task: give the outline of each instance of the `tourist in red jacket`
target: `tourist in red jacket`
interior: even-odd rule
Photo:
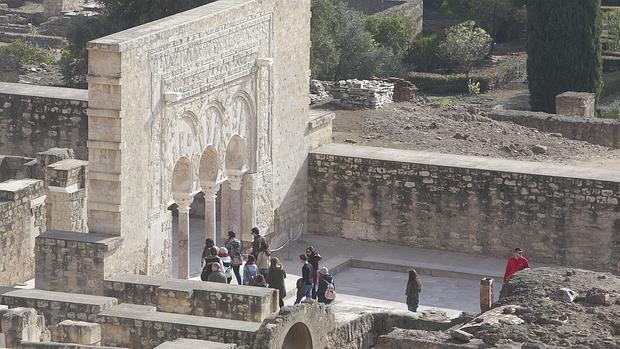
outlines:
[[[523,255],[523,251],[519,248],[515,248],[513,252],[513,256],[508,260],[503,280],[503,283],[506,283],[511,276],[517,272],[530,267],[527,259]]]

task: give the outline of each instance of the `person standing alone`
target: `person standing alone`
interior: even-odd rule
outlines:
[[[419,304],[419,295],[421,291],[422,285],[421,281],[419,276],[415,270],[409,270],[409,276],[406,291],[406,303],[409,311],[416,312],[418,308]]]
[[[506,267],[505,273],[503,279],[503,283],[505,283],[509,280],[512,275],[522,270],[529,268],[529,263],[527,259],[523,255],[522,249],[517,247],[513,250],[513,255],[508,261]]]
[[[312,292],[314,288],[313,278],[313,274],[316,274],[312,266],[308,261],[306,254],[301,254],[299,257],[301,262],[303,263],[302,270],[302,282],[305,287],[305,299],[308,300],[312,299]],[[301,301],[301,297],[298,296],[295,302],[296,305]]]

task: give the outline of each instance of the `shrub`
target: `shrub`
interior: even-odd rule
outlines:
[[[411,48],[405,58],[406,62],[412,66],[414,70],[426,72],[431,71],[440,67],[439,59],[437,53],[438,47],[443,38],[441,34],[436,32],[429,35],[421,37],[414,41]]]
[[[490,36],[483,29],[476,27],[474,21],[468,21],[447,29],[444,40],[438,45],[438,57],[443,61],[461,69],[467,76],[474,65],[486,56],[490,52],[492,41]]]
[[[609,9],[605,9],[602,13],[602,39],[603,49],[606,51],[616,51],[620,49],[620,8],[611,8]]]
[[[39,63],[53,64],[55,60],[51,53],[31,43],[20,40],[16,40],[7,45],[0,48],[0,55],[6,55],[11,56],[18,60],[21,65],[28,64],[41,64]]]
[[[566,91],[593,92],[599,97],[602,89],[601,28],[601,0],[529,0],[527,4],[528,16],[528,39],[526,48],[528,56],[528,78],[530,94],[530,104],[533,111],[555,112],[555,96]]]

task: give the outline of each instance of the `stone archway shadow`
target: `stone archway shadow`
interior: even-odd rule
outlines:
[[[330,308],[322,304],[299,304],[301,305],[287,306],[283,307],[278,314],[264,321],[263,322],[257,334],[253,347],[253,349],[319,349],[325,347],[327,337],[326,335],[334,330],[336,326],[334,315]]]

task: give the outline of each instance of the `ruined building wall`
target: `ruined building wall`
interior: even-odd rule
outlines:
[[[260,0],[221,0],[183,13],[93,41],[89,45],[89,229],[93,232],[122,236],[123,244],[118,253],[120,272],[162,274],[170,270],[171,217],[167,208],[173,201],[171,182],[174,165],[183,156],[192,162],[193,190],[199,190],[198,167],[202,153],[210,143],[217,148],[222,180],[227,179],[224,167],[225,150],[232,135],[239,134],[246,142],[245,158],[248,171],[243,180],[243,230],[247,239],[247,229],[256,224],[264,231],[273,231],[276,209],[282,225],[292,229],[304,228],[304,210],[306,194],[306,146],[303,140],[308,116],[309,38],[310,1]],[[227,185],[224,181],[223,196]]]
[[[34,258],[33,249],[36,237],[45,230],[45,221],[46,215],[45,210],[43,181],[34,179],[22,179],[18,180],[10,180],[0,183],[0,286],[9,286],[26,281],[34,277]]]
[[[321,147],[309,156],[309,232],[361,240],[389,242],[417,247],[507,257],[516,246],[524,248],[528,256],[536,261],[594,268],[607,269],[620,258],[620,183],[616,172],[586,168],[575,168],[509,160],[479,158],[337,144]]]
[[[7,154],[21,156],[33,156],[37,153],[53,147],[64,147],[74,149],[76,157],[84,160],[88,158],[86,146],[87,138],[87,119],[86,110],[88,105],[87,90],[73,89],[0,82],[0,154]]]

